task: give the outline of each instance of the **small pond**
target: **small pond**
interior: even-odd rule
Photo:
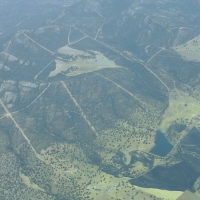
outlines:
[[[164,134],[160,131],[158,131],[156,132],[155,141],[155,146],[152,148],[150,152],[156,155],[161,156],[165,156],[171,151],[173,147],[166,138]]]

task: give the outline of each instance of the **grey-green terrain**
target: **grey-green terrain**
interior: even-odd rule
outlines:
[[[175,200],[187,190],[197,196],[200,195],[200,58],[200,0],[60,0],[29,0],[0,0],[0,188],[0,199],[7,200],[133,200],[148,200],[152,199]]]

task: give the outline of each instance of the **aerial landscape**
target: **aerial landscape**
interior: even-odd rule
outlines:
[[[195,200],[200,199],[200,22],[200,0],[57,0],[8,0],[0,0],[1,19],[0,28],[0,187],[0,199],[5,200],[182,200],[186,199]]]

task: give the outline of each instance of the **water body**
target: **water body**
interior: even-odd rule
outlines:
[[[150,152],[159,156],[165,156],[171,151],[173,147],[166,138],[164,134],[160,131],[157,131],[156,134],[155,141],[155,145],[151,151]]]

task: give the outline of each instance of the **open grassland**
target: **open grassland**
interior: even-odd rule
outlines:
[[[177,53],[181,55],[184,60],[199,62],[200,62],[200,55],[199,57],[200,51],[200,35],[199,35],[194,38],[179,46],[178,46],[171,48],[177,52]]]
[[[37,185],[37,184],[31,182],[29,178],[29,177],[24,174],[20,172],[20,174],[19,175],[25,185],[26,185],[30,188],[35,189],[33,190],[38,190],[44,192],[45,192],[45,190]]]
[[[113,199],[144,199],[149,200],[153,198],[157,200],[158,199],[163,197],[162,195],[164,194],[166,200],[175,200],[175,197],[181,196],[182,192],[171,191],[167,191],[155,189],[151,189],[143,188],[132,185],[128,182],[129,178],[125,177],[119,178],[113,176],[102,171],[96,166],[89,163],[85,154],[82,150],[74,145],[70,144],[55,144],[45,150],[42,150],[41,155],[45,163],[51,166],[53,170],[52,176],[52,188],[51,192],[55,194],[59,193],[63,195],[73,191],[78,197],[85,199],[94,199],[98,200]],[[28,177],[21,173],[21,177],[26,184],[30,187],[41,190],[42,189],[32,183]],[[141,163],[136,163],[136,167],[144,168]]]
[[[50,73],[49,77],[57,76],[56,75],[62,72],[63,73],[67,76],[75,76],[81,74],[95,71],[106,68],[117,68],[121,67],[117,65],[113,62],[115,61],[110,60],[101,53],[96,51],[90,51],[86,52],[75,49],[66,46],[61,48],[58,51],[58,53],[69,56],[71,57],[66,61],[60,60],[61,59],[56,59],[56,66],[55,70]],[[60,58],[62,57],[57,57]]]
[[[157,197],[162,199],[162,198],[164,199],[175,200],[184,192],[180,191],[173,191],[163,190],[151,188],[143,188],[136,186],[135,187],[135,188],[149,194],[151,194]]]
[[[164,132],[166,132],[170,125],[176,122],[184,124],[189,127],[189,126],[193,126],[197,124],[198,124],[199,112],[200,108],[200,104],[199,100],[198,100],[186,93],[177,89],[172,91],[171,92],[169,96],[169,106],[164,114],[162,118],[162,122],[160,126],[160,129]]]

